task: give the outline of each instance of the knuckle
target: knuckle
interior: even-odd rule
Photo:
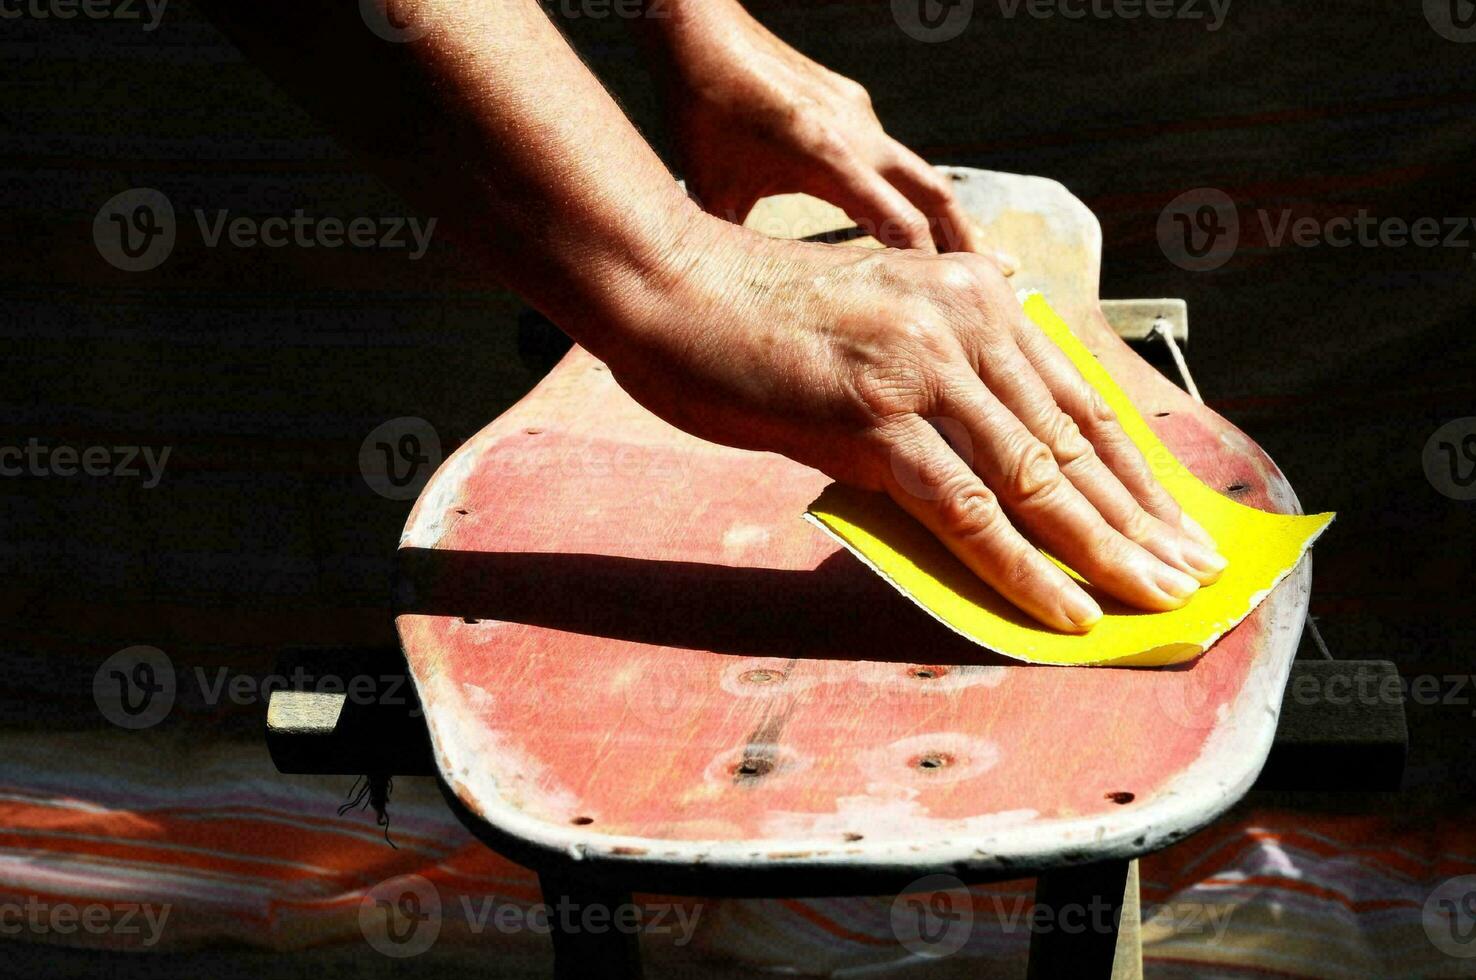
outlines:
[[[1021,504],[1034,503],[1048,498],[1060,488],[1064,478],[1050,450],[1043,442],[1030,438],[1012,456],[1006,476],[1013,496]]]
[[[994,495],[981,485],[972,482],[965,485],[947,487],[939,502],[938,513],[941,531],[946,535],[957,538],[973,538],[990,534],[997,528],[1002,512]]]
[[[1149,540],[1157,530],[1158,521],[1140,507],[1134,507],[1123,522],[1121,533],[1130,539],[1139,542]]]
[[[988,322],[1001,331],[1013,334],[1020,319],[1018,312],[1019,306],[1012,287],[991,261],[980,255],[956,252],[948,254],[947,259],[963,268],[970,277],[966,295],[970,308],[977,317]]]
[[[843,134],[836,128],[819,108],[806,101],[791,110],[790,126],[798,141],[803,147],[823,158],[834,160],[843,158],[849,145]]]
[[[1090,547],[1090,552],[1102,566],[1121,570],[1125,572],[1140,572],[1147,567],[1142,560],[1149,557],[1141,546],[1123,534],[1105,526]]]
[[[992,261],[978,255],[975,260],[981,269],[982,292],[986,302],[992,304],[1001,316],[1009,316],[1014,322],[1022,324],[1026,322],[1020,312],[1020,303],[1017,297],[1015,285],[1001,273],[999,269]]]
[[[1049,443],[1057,461],[1062,467],[1075,463],[1078,467],[1090,464],[1095,457],[1095,450],[1091,443],[1083,435],[1075,420],[1063,412],[1058,412],[1050,424]]]
[[[1022,548],[1010,558],[1001,572],[1001,586],[1005,591],[1017,594],[1025,592],[1038,576],[1038,566],[1034,555],[1030,549]]]
[[[1101,431],[1116,425],[1117,421],[1117,416],[1114,410],[1109,406],[1100,392],[1087,385],[1086,417],[1085,421],[1096,431]]]
[[[864,85],[846,76],[836,76],[839,80],[840,87],[843,93],[854,103],[869,108],[872,104],[872,100],[868,90]]]
[[[1148,506],[1152,508],[1153,515],[1172,527],[1178,527],[1183,515],[1183,510],[1178,501],[1161,486],[1155,483],[1155,492],[1149,497]]]
[[[893,485],[910,496],[921,500],[937,501],[945,499],[951,494],[950,484],[957,480],[957,467],[944,457],[920,448],[915,441],[891,442],[889,454],[891,458],[889,467]]]
[[[937,285],[947,291],[967,294],[971,298],[979,294],[983,285],[979,270],[968,260],[957,256],[951,255],[940,259],[936,264]]]
[[[904,363],[881,363],[868,366],[860,370],[854,382],[856,394],[862,408],[861,414],[871,420],[884,420],[916,412],[926,400],[927,385],[919,373]]]

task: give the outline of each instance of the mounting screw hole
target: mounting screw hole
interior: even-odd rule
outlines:
[[[1104,798],[1120,805],[1125,805],[1134,801],[1135,797],[1135,793],[1124,791],[1118,791],[1106,793]]]
[[[927,772],[935,771],[951,766],[954,761],[953,757],[947,753],[933,752],[921,755],[912,762],[914,768]]]
[[[592,824],[594,822],[593,818],[586,816],[577,816],[571,819],[570,823],[574,825],[583,826]]]
[[[946,675],[948,672],[947,668],[935,665],[921,665],[910,668],[908,672],[909,676],[921,680],[928,680],[940,678]]]
[[[735,778],[742,780],[760,778],[772,772],[774,765],[772,760],[761,757],[746,757],[734,766],[732,772]]]
[[[746,683],[761,685],[773,684],[784,681],[787,676],[784,672],[767,669],[756,669],[747,671],[740,675],[740,680]]]

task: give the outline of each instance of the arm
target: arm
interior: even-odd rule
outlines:
[[[516,289],[605,362],[630,395],[668,421],[715,443],[781,452],[841,480],[888,493],[935,533],[968,565],[1023,609],[1059,630],[1086,630],[1101,613],[1089,596],[1024,538],[1023,529],[1113,595],[1144,608],[1171,608],[1218,574],[1213,552],[1182,526],[1178,508],[1068,361],[1027,322],[998,267],[982,256],[867,251],[766,239],[696,209],[532,0],[401,0],[394,11],[421,39],[389,44],[366,29],[354,6],[335,1],[209,0],[208,5],[241,43],[409,196],[484,260],[492,275]],[[950,445],[938,430],[967,438],[968,452]]]

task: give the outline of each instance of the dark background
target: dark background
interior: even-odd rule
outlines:
[[[0,444],[172,446],[162,483],[93,477],[0,477],[5,529],[0,534],[0,703],[6,728],[103,727],[91,697],[92,672],[108,654],[135,643],[160,647],[176,662],[266,671],[285,648],[391,646],[390,559],[409,505],[376,495],[359,473],[359,445],[376,425],[407,415],[428,419],[448,452],[525,393],[542,363],[518,344],[518,300],[440,240],[420,262],[380,250],[203,247],[191,209],[251,214],[404,215],[407,209],[183,0],[171,0],[156,31],[120,21],[0,20],[0,229]],[[1407,677],[1476,674],[1470,623],[1475,505],[1438,494],[1421,470],[1424,444],[1442,423],[1476,414],[1476,231],[1461,248],[1271,248],[1253,213],[1475,218],[1476,46],[1453,43],[1431,29],[1417,0],[1237,0],[1217,33],[1200,21],[1007,19],[983,1],[962,38],[930,45],[905,36],[885,2],[773,2],[748,7],[799,50],[866,84],[889,131],[932,161],[1043,175],[1060,180],[1099,214],[1105,233],[1104,297],[1183,296],[1192,321],[1191,363],[1207,401],[1269,449],[1310,510],[1338,510],[1340,519],[1318,544],[1312,608],[1335,655],[1394,659]],[[1411,705],[1410,797],[1469,798],[1476,773],[1470,738],[1476,690],[1442,681],[1446,704]],[[92,241],[92,219],[107,198],[138,185],[163,190],[181,219],[172,257],[152,272],[124,273],[103,262]],[[1203,186],[1228,192],[1243,215],[1242,246],[1222,269],[1194,274],[1170,263],[1154,237],[1160,209],[1182,192]],[[569,34],[651,140],[665,150],[660,115],[633,36],[617,19],[566,21]],[[260,739],[260,707],[193,709],[183,702],[169,724],[207,727],[217,738]]]

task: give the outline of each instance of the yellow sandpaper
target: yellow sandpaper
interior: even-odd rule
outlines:
[[[886,496],[832,484],[811,504],[807,518],[831,534],[902,593],[953,630],[992,650],[1026,662],[1077,665],[1159,666],[1194,659],[1251,612],[1296,563],[1335,516],[1330,513],[1308,516],[1272,514],[1240,504],[1200,482],[1160,441],[1119,386],[1038,293],[1023,302],[1026,314],[1067,354],[1087,381],[1102,394],[1164,485],[1185,510],[1213,536],[1230,565],[1217,582],[1201,588],[1183,608],[1165,612],[1147,612],[1130,608],[1091,588],[1105,614],[1086,635],[1064,634],[1034,622],[973,574],[922,526]]]

